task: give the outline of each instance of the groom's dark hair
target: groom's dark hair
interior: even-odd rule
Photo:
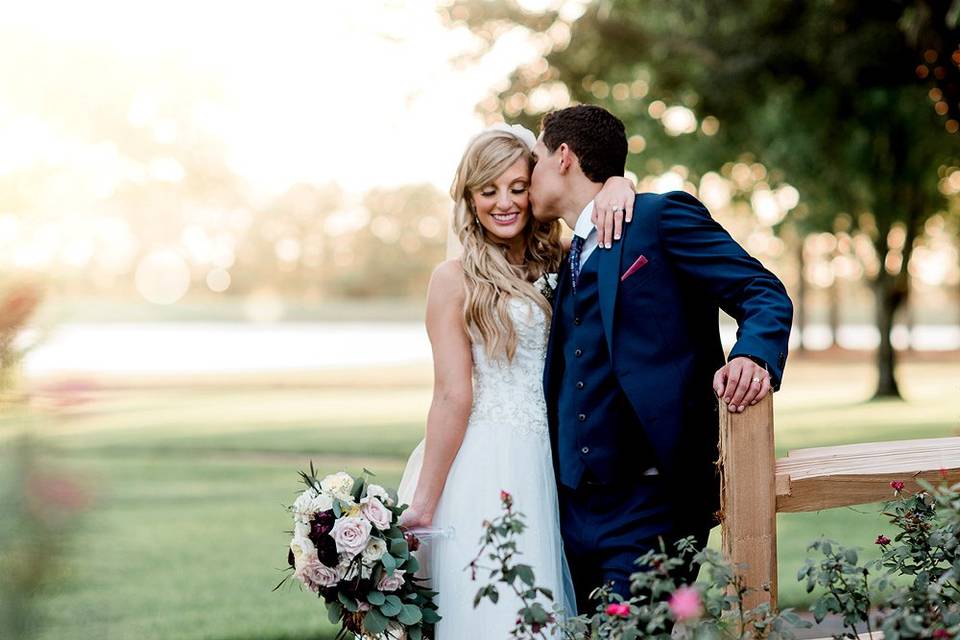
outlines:
[[[624,175],[628,146],[623,122],[604,108],[593,105],[577,105],[549,113],[544,116],[541,123],[544,144],[552,154],[561,144],[566,143],[578,158],[583,172],[588,179],[597,183],[604,183],[609,177]]]

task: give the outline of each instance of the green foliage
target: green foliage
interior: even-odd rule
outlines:
[[[443,13],[451,24],[465,23],[491,46],[507,24],[517,23],[535,32],[555,34],[544,58],[518,69],[493,103],[495,111],[534,126],[545,108],[530,98],[540,90],[562,82],[572,101],[605,105],[625,122],[629,134],[642,136],[645,146],[629,156],[627,167],[644,176],[677,164],[690,168],[692,183],[705,172],[719,170],[736,160],[763,163],[769,184],[786,181],[798,188],[803,200],[787,220],[798,232],[834,231],[840,216],[871,241],[880,269],[867,275],[875,291],[882,348],[878,350],[878,396],[900,396],[893,372],[895,356],[888,337],[893,317],[909,293],[908,265],[914,243],[926,220],[944,208],[945,201],[937,187],[944,168],[960,163],[960,124],[936,113],[930,99],[932,89],[953,96],[960,92],[959,67],[952,60],[960,40],[956,3],[884,0],[851,0],[843,2],[755,0],[733,3],[710,0],[651,0],[595,1],[572,22],[556,11],[526,12],[513,0],[497,3],[462,0]],[[692,109],[700,119],[701,128],[683,135],[667,130],[661,115],[671,105]],[[889,232],[899,225],[907,232],[905,243],[888,243]],[[948,106],[955,119],[960,107],[956,100]],[[708,118],[719,124],[707,128]]]
[[[894,483],[897,496],[884,511],[898,532],[893,540],[881,535],[876,542],[884,548],[882,559],[864,560],[858,550],[823,538],[808,546],[817,558],[809,558],[796,576],[809,592],[819,592],[811,608],[818,624],[832,613],[842,620],[845,630],[834,638],[858,638],[858,626],[865,626],[868,634],[880,629],[886,639],[952,638],[960,631],[960,486],[935,488],[923,482],[924,491],[910,497],[902,493],[902,483]],[[794,629],[812,626],[789,609],[774,613],[766,603],[748,610],[745,604],[746,588],[732,565],[715,549],[694,549],[692,537],[676,541],[674,549],[651,550],[636,560],[638,571],[631,576],[630,598],[625,599],[605,585],[595,589],[591,597],[598,602],[595,613],[565,620],[561,610],[548,615],[540,604],[527,599],[536,591],[534,575],[524,572],[524,581],[532,588],[525,592],[516,587],[517,567],[511,560],[517,551],[514,545],[506,554],[491,553],[487,556],[498,563],[489,576],[509,585],[524,599],[512,636],[519,638],[545,638],[553,630],[568,638],[623,640],[627,638],[761,639],[786,640],[795,637]],[[506,504],[504,514],[488,524],[481,555],[491,544],[497,550],[512,539],[512,523],[523,518]],[[673,576],[691,567],[702,575],[694,585],[681,585]],[[494,584],[484,584],[477,593],[475,605],[485,597],[496,603]]]

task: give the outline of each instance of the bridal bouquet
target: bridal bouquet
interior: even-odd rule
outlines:
[[[276,588],[292,577],[324,599],[330,621],[341,625],[340,639],[352,633],[371,640],[428,640],[433,637],[433,626],[440,618],[433,600],[436,593],[425,587],[414,575],[419,569],[419,563],[411,553],[420,545],[417,537],[399,526],[398,521],[406,505],[397,505],[396,494],[368,481],[369,470],[357,479],[344,472],[335,473],[318,480],[311,463],[310,473],[299,473],[307,488],[296,499],[290,509],[294,521],[293,537],[289,547],[288,564],[292,572]]]

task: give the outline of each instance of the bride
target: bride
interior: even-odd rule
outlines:
[[[450,193],[455,201],[454,226],[463,247],[461,258],[444,262],[434,271],[428,290],[426,325],[433,352],[435,383],[424,439],[410,457],[400,487],[400,500],[410,505],[401,519],[405,527],[445,529],[449,534],[433,539],[421,555],[430,574],[442,618],[436,628],[437,640],[507,639],[522,603],[507,589],[501,588],[498,605],[485,601],[475,609],[472,601],[480,585],[465,568],[478,552],[483,522],[500,514],[500,490],[511,492],[516,510],[525,514],[528,527],[518,539],[519,561],[533,567],[538,585],[551,589],[567,615],[576,615],[571,582],[564,561],[542,379],[551,307],[544,290],[563,259],[559,222],[540,223],[531,216],[528,192],[533,164],[534,133],[521,127],[501,125],[482,132],[471,141],[461,161]],[[635,186],[626,178],[612,178],[597,198],[601,244],[609,246],[612,229],[621,227],[607,203],[631,211]]]

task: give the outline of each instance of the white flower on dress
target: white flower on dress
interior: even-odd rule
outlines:
[[[342,517],[336,521],[332,529],[331,534],[335,542],[338,553],[346,553],[352,558],[363,551],[369,541],[372,524],[364,517]]]

